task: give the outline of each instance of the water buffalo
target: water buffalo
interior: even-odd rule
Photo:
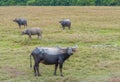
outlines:
[[[71,26],[71,22],[70,19],[65,19],[58,22],[62,25],[63,30],[66,28],[64,27],[68,27],[70,30]]]
[[[21,28],[21,25],[24,25],[24,27],[27,27],[27,20],[22,18],[18,18],[20,19],[16,18],[12,21],[15,22],[18,24],[19,28]]]
[[[62,71],[63,64],[66,59],[67,59],[72,55],[74,55],[72,54],[76,51],[76,47],[72,48],[72,47],[65,48],[55,47],[36,47],[32,52],[30,56],[30,65],[32,68],[31,56],[33,56],[35,64],[34,65],[34,75],[36,76],[40,76],[41,74],[39,72],[39,64],[40,62],[47,65],[51,65],[55,64],[54,76],[55,74],[56,76],[56,71],[59,64],[60,74],[62,76],[63,76]]]
[[[25,35],[25,34],[28,35],[31,40],[31,35],[38,35],[38,39],[41,39],[42,37],[42,32],[40,28],[39,27],[36,27],[32,28],[28,28],[21,32],[23,33],[20,34]]]

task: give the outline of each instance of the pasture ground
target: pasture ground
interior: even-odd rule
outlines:
[[[92,6],[82,7],[77,6],[65,7],[59,6],[54,7],[48,6],[49,7],[37,6],[8,6],[6,7],[0,7],[0,82],[120,82],[120,7],[90,7]],[[29,56],[31,52],[35,47],[40,46],[57,46],[66,47],[73,46],[77,44],[79,48],[78,48],[77,52],[64,63],[63,70],[64,77],[60,77],[59,70],[57,70],[57,76],[53,76],[53,74],[54,66],[49,66],[41,64],[40,65],[40,70],[43,76],[39,77],[34,77],[33,73],[33,69],[31,69],[29,63],[30,63]],[[20,30],[17,25],[17,24],[12,21],[13,19],[19,17],[26,18],[28,21],[28,27],[41,27],[43,32],[43,36],[42,40],[37,40],[37,36],[33,36],[31,40],[28,39],[28,36],[21,36],[20,34],[23,29],[24,31],[24,27],[23,26]],[[72,26],[71,30],[66,29],[64,30],[63,31],[58,21],[65,18],[69,18],[72,22]],[[34,61],[32,61],[32,64],[34,64]]]

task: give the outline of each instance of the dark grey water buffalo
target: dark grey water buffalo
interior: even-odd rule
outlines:
[[[68,27],[70,30],[71,26],[71,22],[70,19],[65,19],[58,22],[62,25],[63,30],[66,28],[64,27]]]
[[[42,37],[42,31],[39,27],[36,27],[32,28],[28,28],[21,32],[23,33],[20,34],[25,35],[25,34],[28,35],[31,40],[31,35],[38,35],[38,39],[41,39]]]
[[[51,65],[55,64],[54,76],[55,74],[56,76],[56,71],[59,64],[60,74],[62,76],[63,76],[62,71],[63,64],[66,59],[67,59],[72,55],[74,55],[72,54],[76,51],[76,47],[72,48],[72,47],[67,48],[53,47],[38,47],[36,48],[35,48],[32,52],[30,56],[30,65],[32,68],[31,56],[33,56],[35,64],[34,65],[34,72],[35,76],[40,76],[41,74],[39,72],[39,64],[40,62],[47,65]]]
[[[16,18],[12,21],[16,22],[19,26],[20,29],[22,24],[23,25],[25,26],[23,27],[27,27],[27,20],[22,18],[18,18],[20,19]]]

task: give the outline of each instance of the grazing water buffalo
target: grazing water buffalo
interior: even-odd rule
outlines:
[[[55,74],[56,76],[56,71],[59,64],[60,74],[62,76],[63,76],[62,71],[63,64],[66,59],[67,59],[72,55],[74,55],[72,54],[76,51],[76,47],[72,48],[71,47],[67,48],[53,47],[38,47],[36,48],[32,51],[32,52],[30,56],[30,65],[32,68],[31,56],[33,56],[35,64],[34,65],[34,72],[35,76],[40,76],[41,74],[39,72],[39,64],[40,62],[47,65],[51,65],[55,64],[54,76]]]
[[[22,31],[22,33],[20,34],[24,35],[25,35],[25,34],[29,36],[30,40],[31,39],[31,35],[38,35],[38,39],[41,39],[42,37],[42,32],[40,28],[39,27],[36,27],[32,28],[27,28],[26,30]]]
[[[70,30],[71,26],[71,22],[70,19],[65,19],[58,22],[62,25],[63,30],[66,28],[64,27],[68,27]]]
[[[23,27],[27,27],[27,20],[26,19],[20,18],[19,19],[15,18],[13,21],[17,23],[19,26],[20,29],[22,24],[23,25],[25,26]]]

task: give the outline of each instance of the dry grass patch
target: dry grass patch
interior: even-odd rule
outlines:
[[[120,46],[120,19],[119,21],[120,15],[120,7],[83,7],[77,6],[79,7],[69,6],[71,7],[57,6],[53,7],[53,6],[48,7],[42,6],[11,6],[7,7],[0,7],[0,19],[1,17],[0,24],[0,61],[1,59],[0,66],[0,81],[3,82],[58,82],[110,82],[119,81],[119,77],[120,73],[119,69],[120,67],[120,55],[119,57],[120,51],[119,52]],[[42,64],[40,64],[40,68],[43,76],[41,77],[34,77],[33,73],[33,69],[29,69],[29,56],[31,52],[35,47],[40,46],[56,46],[67,47],[76,45],[77,44],[79,48],[78,49],[76,53],[67,61],[65,63],[63,68],[63,72],[65,76],[66,77],[53,76],[52,73],[53,75],[54,66],[46,66]],[[38,40],[36,36],[32,36],[32,40],[28,39],[28,36],[22,36],[20,35],[21,31],[25,29],[23,26],[20,30],[17,24],[12,21],[13,19],[18,17],[19,19],[19,17],[26,18],[28,21],[28,27],[41,27],[41,28],[43,32],[43,36],[42,40]],[[64,31],[58,22],[60,20],[65,18],[69,18],[72,22],[72,26],[70,31],[67,27]],[[111,76],[114,74],[115,78]],[[59,71],[58,69],[58,73],[59,75]]]

